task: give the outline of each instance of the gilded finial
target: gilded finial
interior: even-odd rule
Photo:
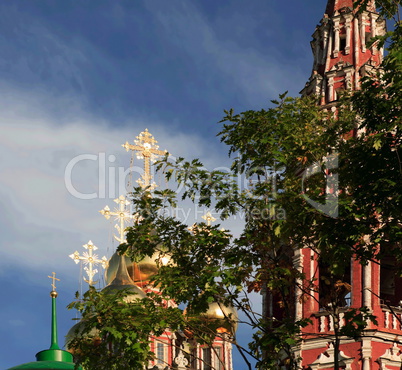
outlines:
[[[142,132],[135,138],[138,140],[134,140],[135,145],[130,144],[127,142],[121,145],[128,151],[131,150],[137,152],[137,159],[144,159],[144,174],[142,175],[142,179],[137,180],[138,183],[143,189],[149,187],[152,191],[156,186],[155,182],[151,184],[152,179],[150,163],[152,161],[154,161],[157,156],[161,156],[167,154],[167,150],[163,151],[157,149],[160,147],[156,145],[157,141],[154,138],[148,131],[148,129],[144,129],[146,130]]]

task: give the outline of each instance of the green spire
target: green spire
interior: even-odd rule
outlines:
[[[53,350],[59,350],[58,342],[57,323],[57,319],[56,304],[57,292],[53,290],[50,294],[52,298],[52,311],[51,332],[51,344],[50,349]]]
[[[73,358],[72,354],[64,350],[61,350],[58,344],[57,326],[56,303],[56,299],[58,294],[56,291],[55,281],[61,281],[55,277],[54,271],[51,276],[48,277],[52,279],[52,286],[53,290],[49,293],[52,299],[51,337],[51,345],[49,349],[41,351],[36,354],[36,362],[32,362],[13,367],[7,370],[18,370],[51,369],[56,370],[63,369],[74,370],[75,366],[73,362]]]
[[[55,272],[52,272],[52,276],[48,276],[52,281],[52,290],[50,293],[52,300],[52,307],[51,330],[51,345],[49,350],[45,350],[40,352],[36,354],[37,361],[58,361],[73,362],[73,356],[68,352],[60,349],[58,344],[57,325],[56,303],[56,299],[58,295],[56,291],[56,287],[55,282],[61,280],[55,277]]]

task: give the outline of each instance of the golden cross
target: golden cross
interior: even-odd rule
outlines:
[[[201,217],[207,222],[207,226],[210,226],[212,222],[216,221],[216,217],[215,219],[209,211],[203,216]]]
[[[137,215],[132,215],[126,210],[126,206],[130,204],[130,203],[125,196],[121,195],[121,196],[113,201],[120,206],[112,211],[107,205],[103,209],[99,211],[107,220],[112,216],[116,216],[116,220],[119,222],[115,226],[119,233],[119,236],[114,235],[115,239],[120,243],[126,243],[125,236],[125,223],[129,220],[133,219],[137,219]]]
[[[146,130],[142,132],[135,138],[139,139],[134,141],[136,145],[129,144],[128,142],[122,145],[127,151],[132,150],[137,152],[137,159],[144,159],[144,174],[142,175],[142,179],[137,180],[138,183],[143,189],[151,186],[151,191],[157,184],[151,184],[152,177],[151,172],[150,162],[154,160],[157,156],[161,156],[167,153],[166,149],[165,151],[158,150],[159,146],[155,144],[158,143],[151,134]]]
[[[107,259],[104,255],[100,260],[96,254],[93,254],[93,251],[99,249],[90,241],[86,244],[82,246],[89,251],[87,252],[83,252],[83,256],[81,256],[77,250],[72,254],[68,256],[73,259],[77,265],[81,260],[86,266],[84,268],[88,276],[88,280],[84,278],[84,280],[90,285],[94,284],[98,281],[93,281],[93,276],[99,271],[93,268],[94,265],[101,264],[104,269],[107,264]]]
[[[215,219],[209,211],[204,215],[202,217],[206,222],[208,227],[209,226],[210,226],[212,222],[216,221],[216,217]],[[194,234],[196,234],[201,231],[204,230],[195,223],[193,225],[187,228],[188,230]]]
[[[55,277],[56,273],[54,272],[52,272],[52,276],[48,276],[48,278],[52,279],[52,285],[51,283],[53,291],[57,291],[56,290],[55,282],[56,280],[59,281],[61,280]]]

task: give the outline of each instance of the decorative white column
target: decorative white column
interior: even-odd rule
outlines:
[[[345,81],[345,87],[347,90],[351,90],[352,88],[352,71],[348,71],[346,72]]]
[[[325,25],[324,29],[323,30],[323,50],[321,64],[324,64],[326,61],[328,52],[329,42],[328,25]]]
[[[326,55],[325,67],[325,71],[328,71],[329,69],[330,62],[331,58],[331,54],[332,46],[333,37],[328,37],[328,43]],[[330,100],[328,99],[327,99],[328,101]]]
[[[300,298],[301,298],[302,291],[300,287],[299,286],[304,283],[301,279],[297,279],[296,283],[295,294],[295,319],[298,320],[302,319],[303,311],[303,305]],[[297,271],[302,272],[303,268],[303,255],[300,248],[296,248],[294,251],[293,264]]]
[[[370,17],[371,29],[371,36],[372,38],[376,36],[377,34],[376,24],[376,20],[378,16],[375,15],[371,13]],[[373,55],[376,55],[378,50],[377,49],[377,43],[374,43],[372,46],[372,51]]]
[[[346,55],[350,53],[350,49],[351,33],[351,23],[352,17],[348,15],[347,19],[346,20],[345,26],[346,32],[346,40],[345,53]]]
[[[376,25],[376,21],[378,17],[379,16],[371,13],[370,17],[371,29],[371,37],[375,37],[377,34]]]
[[[366,20],[364,12],[360,17],[360,33],[361,45],[361,49],[363,53],[366,52],[366,45],[365,30],[365,26]]]
[[[371,341],[368,339],[363,339],[362,344],[362,355],[363,361],[362,366],[362,370],[369,370],[371,369],[370,365],[370,361],[372,354]]]
[[[358,18],[353,19],[354,29],[354,65],[357,66],[359,65],[359,23]],[[358,71],[356,67],[355,74],[355,89],[358,90],[359,88],[359,80]]]
[[[363,266],[363,305],[367,307],[371,310],[372,310],[372,296],[371,289],[372,291],[371,278],[372,278],[371,274],[372,262],[368,261],[367,265]]]
[[[224,337],[223,345],[224,351],[224,357],[225,365],[225,369],[229,370],[233,370],[232,355],[232,346],[229,340],[230,339],[225,336]]]
[[[340,29],[339,20],[334,20],[334,46],[333,57],[338,57],[339,50],[340,44]]]
[[[328,80],[328,100],[329,102],[334,100],[334,78],[332,77],[331,76]]]
[[[316,282],[319,282],[319,278],[316,274],[318,270],[317,268],[318,264],[318,257],[316,252],[312,249],[310,251],[310,275],[309,277],[311,282],[314,278]],[[310,293],[311,295],[311,311],[315,311],[319,309],[317,301],[318,301],[319,297],[319,293],[316,291],[319,284],[315,283],[318,285],[312,286]]]

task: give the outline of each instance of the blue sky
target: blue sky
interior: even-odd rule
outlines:
[[[116,245],[111,238],[113,225],[97,213],[106,205],[111,206],[118,193],[109,182],[103,199],[78,199],[66,188],[65,169],[79,155],[95,155],[97,160],[83,160],[72,170],[72,184],[82,194],[99,193],[99,153],[105,153],[107,174],[113,168],[127,168],[131,157],[119,146],[147,128],[159,142],[161,149],[166,149],[174,155],[200,159],[210,168],[228,165],[227,148],[223,147],[216,136],[224,109],[233,108],[237,111],[267,108],[270,100],[287,90],[294,96],[302,89],[311,72],[312,58],[309,44],[311,36],[325,9],[325,1],[310,0],[281,2],[270,0],[239,1],[182,0],[112,1],[13,1],[0,3],[0,205],[0,227],[2,238],[0,253],[0,274],[3,290],[0,312],[3,319],[0,328],[0,367],[4,368],[34,360],[34,354],[50,345],[50,281],[47,277],[54,270],[60,278],[58,305],[60,343],[72,323],[73,313],[64,309],[79,288],[79,268],[68,256],[91,239],[99,248],[99,255],[110,255]],[[241,361],[235,353],[235,369],[242,369]],[[247,330],[241,327],[241,337],[247,337]],[[193,219],[202,213],[193,211]],[[139,169],[142,163],[134,162]]]

